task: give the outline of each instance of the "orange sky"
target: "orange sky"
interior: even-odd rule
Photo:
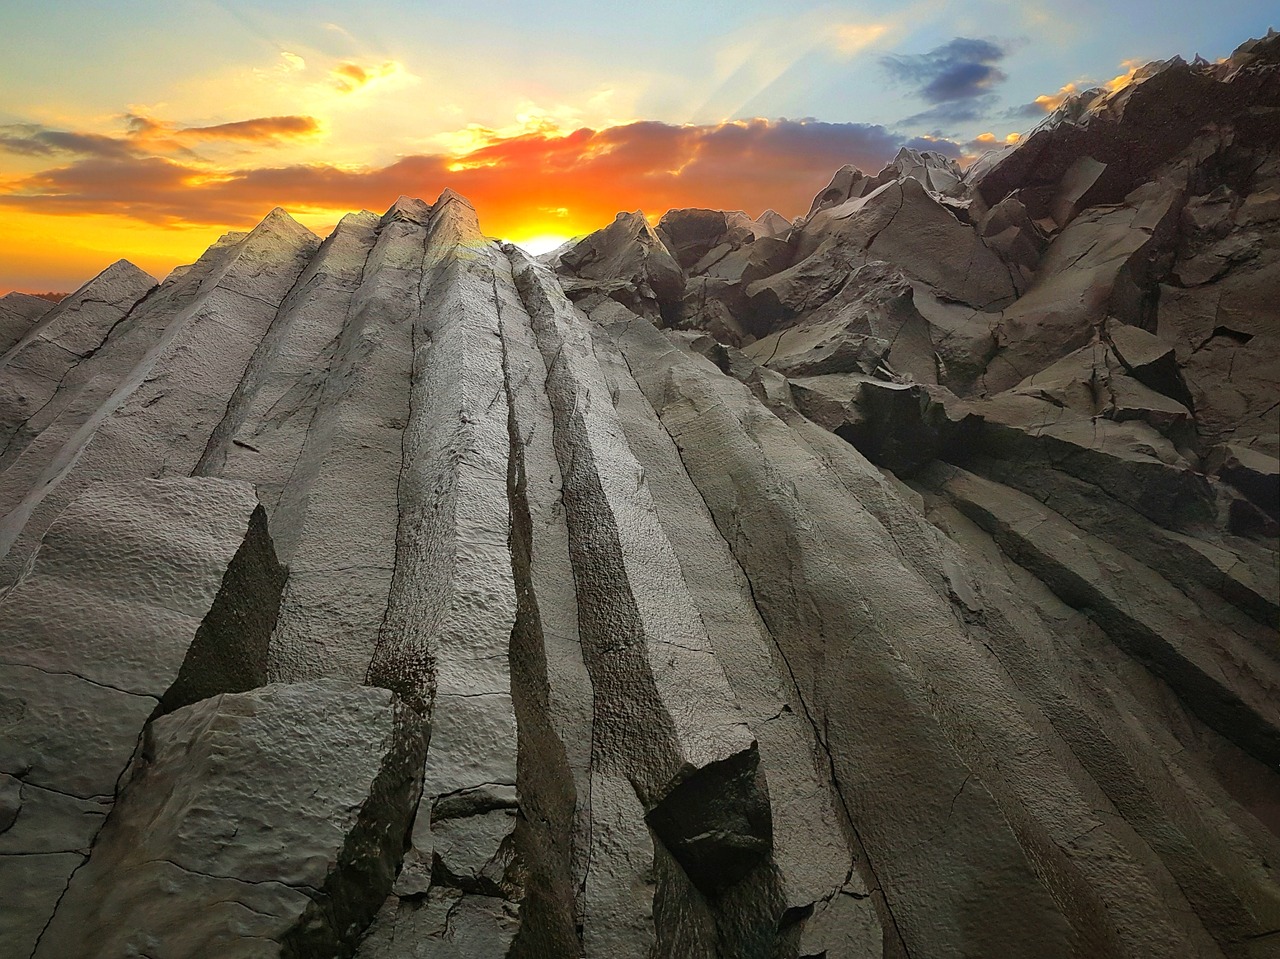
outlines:
[[[157,276],[195,257],[223,231],[250,227],[276,205],[323,235],[343,213],[363,208],[381,212],[401,193],[430,199],[449,186],[474,202],[487,233],[518,242],[578,235],[606,225],[620,209],[642,209],[654,217],[673,207],[695,206],[746,210],[754,216],[771,207],[788,216],[799,215],[838,167],[850,162],[875,172],[894,154],[903,139],[876,125],[754,120],[700,126],[644,121],[566,131],[544,120],[515,135],[476,128],[459,133],[455,151],[407,155],[381,166],[341,166],[317,162],[251,167],[211,162],[201,154],[202,145],[230,142],[266,147],[324,136],[322,124],[308,115],[257,118],[186,129],[142,116],[128,117],[119,135],[88,135],[38,129],[9,136],[9,147],[46,162],[39,168],[0,180],[0,258],[10,276],[27,273],[39,288],[73,288],[113,259],[124,255]],[[957,155],[957,145],[937,144]]]

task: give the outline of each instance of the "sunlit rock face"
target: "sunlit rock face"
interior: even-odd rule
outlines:
[[[842,168],[802,219],[702,210],[631,214],[541,260],[485,238],[472,205],[454,193],[347,216],[323,242],[278,210],[159,284],[122,261],[59,304],[11,295],[0,306],[0,955],[19,957],[673,957],[1015,957],[1259,959],[1276,954],[1280,900],[1280,39],[1270,37],[1217,64],[1156,63],[1120,92],[1080,94],[1019,144],[960,169],[939,155],[904,151],[878,174]]]

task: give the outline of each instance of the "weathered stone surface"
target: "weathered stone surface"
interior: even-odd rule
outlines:
[[[277,307],[317,247],[319,240],[278,209],[250,233],[206,255],[206,268],[187,273],[168,290],[158,291],[122,330],[114,349],[97,352],[73,388],[59,390],[68,404],[55,412],[46,406],[53,420],[41,427],[40,434],[0,476],[0,509],[8,514],[0,522],[0,578],[12,584],[50,520],[92,482],[147,476],[189,475],[196,466],[260,340],[274,320]]]
[[[770,208],[756,218],[755,222],[762,236],[776,236],[790,230],[793,226],[792,222]]]
[[[528,261],[516,265],[515,276],[546,363],[571,550],[577,578],[579,621],[586,662],[597,691],[596,719],[601,728],[595,733],[640,795],[649,823],[699,887],[708,892],[737,880],[771,845],[767,806],[756,782],[757,747],[720,669],[682,578],[677,575],[673,548],[658,522],[643,471],[628,448],[613,408],[590,403],[590,395],[608,395],[582,316],[573,309],[551,276]],[[644,725],[665,733],[642,754],[629,748]]]
[[[168,956],[291,956],[348,954],[389,890],[418,790],[421,754],[417,722],[390,691],[328,682],[268,686],[252,692],[220,695],[154,720],[124,780],[121,795],[86,865],[75,873],[34,956],[118,956],[145,952]]]
[[[149,291],[156,286],[154,279],[127,261],[121,260],[109,267],[79,290],[60,301],[0,356],[0,374],[9,386],[0,397],[0,448],[5,462],[10,461],[29,441],[26,425],[53,397],[72,370],[103,347],[105,340]]]
[[[933,151],[919,151],[904,146],[878,177],[891,176],[895,179],[913,178],[932,193],[946,194],[955,190],[961,182],[963,172],[955,160]]]
[[[807,219],[823,210],[838,206],[853,198],[865,195],[869,178],[858,169],[850,165],[846,165],[836,172],[828,186],[815,196],[807,215]]]
[[[18,292],[12,292],[0,297],[0,350],[7,352],[15,344],[35,325],[39,318],[55,306],[54,302],[35,296]]]
[[[1046,189],[1052,194],[1065,178],[1075,179],[1075,204],[1085,200],[1090,205],[1117,202],[1157,166],[1174,156],[1200,133],[1206,122],[1237,126],[1247,137],[1258,137],[1274,131],[1276,119],[1265,111],[1251,111],[1253,105],[1274,102],[1277,82],[1273,64],[1280,61],[1280,47],[1273,35],[1255,44],[1245,44],[1221,64],[1187,63],[1180,58],[1148,64],[1137,72],[1131,82],[1117,90],[1088,89],[1067,100],[1030,135],[977,171],[970,171],[966,179],[990,206],[1015,190]],[[1087,158],[1091,169],[1081,170],[1081,158]]]
[[[639,210],[632,213],[620,213],[608,227],[583,239],[572,248],[558,255],[557,270],[576,281],[565,285],[571,297],[580,298],[594,293],[628,304],[655,318],[674,310],[684,293],[685,275],[680,265]]]
[[[177,479],[94,486],[70,505],[45,534],[30,569],[0,603],[0,681],[5,730],[0,760],[6,803],[16,804],[0,835],[0,887],[22,916],[5,909],[0,936],[6,954],[29,956],[73,872],[85,858],[113,804],[117,786],[149,717],[221,692],[250,689],[265,682],[268,639],[273,628],[285,571],[276,562],[263,510],[247,485],[212,479]]]
[[[695,267],[720,247],[730,250],[751,242],[758,235],[764,235],[769,228],[759,226],[744,213],[694,209],[668,211],[660,220],[655,231],[663,244],[683,269],[704,272]]]
[[[1213,629],[1198,629],[1200,616],[1183,594],[1122,553],[1092,539],[1031,498],[957,470],[939,472],[935,481],[964,513],[992,534],[1005,552],[1035,574],[1072,607],[1090,609],[1099,625],[1119,644],[1163,678],[1193,711],[1199,712],[1209,724],[1263,762],[1274,765],[1280,757],[1279,671],[1266,650],[1253,649],[1248,636],[1224,635]],[[1116,588],[1117,579],[1128,585],[1123,593]]]

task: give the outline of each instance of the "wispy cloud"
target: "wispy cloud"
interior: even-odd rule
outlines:
[[[9,124],[0,126],[0,151],[29,156],[53,156],[59,154],[104,157],[122,157],[134,154],[134,147],[128,140],[101,134],[56,130],[37,124]]]
[[[958,100],[944,101],[926,110],[903,119],[900,124],[909,128],[929,127],[937,131],[950,130],[988,118],[998,105],[998,99],[993,93],[982,96]]]
[[[313,137],[321,133],[321,125],[314,117],[303,115],[270,116],[203,126],[181,126],[147,116],[132,114],[128,118],[130,139],[152,146],[162,146],[169,141],[237,141],[267,144],[279,141]]]
[[[59,130],[36,124],[13,124],[0,126],[0,151],[27,156],[50,156],[62,155],[118,160],[163,155],[195,158],[187,144],[199,142],[233,142],[262,145],[318,136],[322,127],[314,117],[300,115],[263,117],[204,126],[182,126],[140,114],[127,114],[124,118],[126,130],[119,136],[104,134]]]
[[[891,25],[885,21],[875,23],[851,23],[837,24],[830,32],[833,45],[837,51],[847,56],[859,53],[885,38],[890,33]]]

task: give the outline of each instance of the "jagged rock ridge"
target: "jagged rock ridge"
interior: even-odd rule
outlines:
[[[14,294],[0,302],[0,952],[7,956],[710,957],[1266,957],[1280,950],[1280,675],[1277,535],[1280,531],[1280,39],[1269,36],[1219,64],[1158,63],[1123,90],[1072,99],[1020,144],[960,169],[939,155],[906,151],[875,177],[845,167],[801,220],[700,210],[669,211],[655,227],[636,212],[540,261],[484,238],[472,206],[454,193],[346,216],[323,243],[278,210],[158,284],[122,261],[57,305]]]

